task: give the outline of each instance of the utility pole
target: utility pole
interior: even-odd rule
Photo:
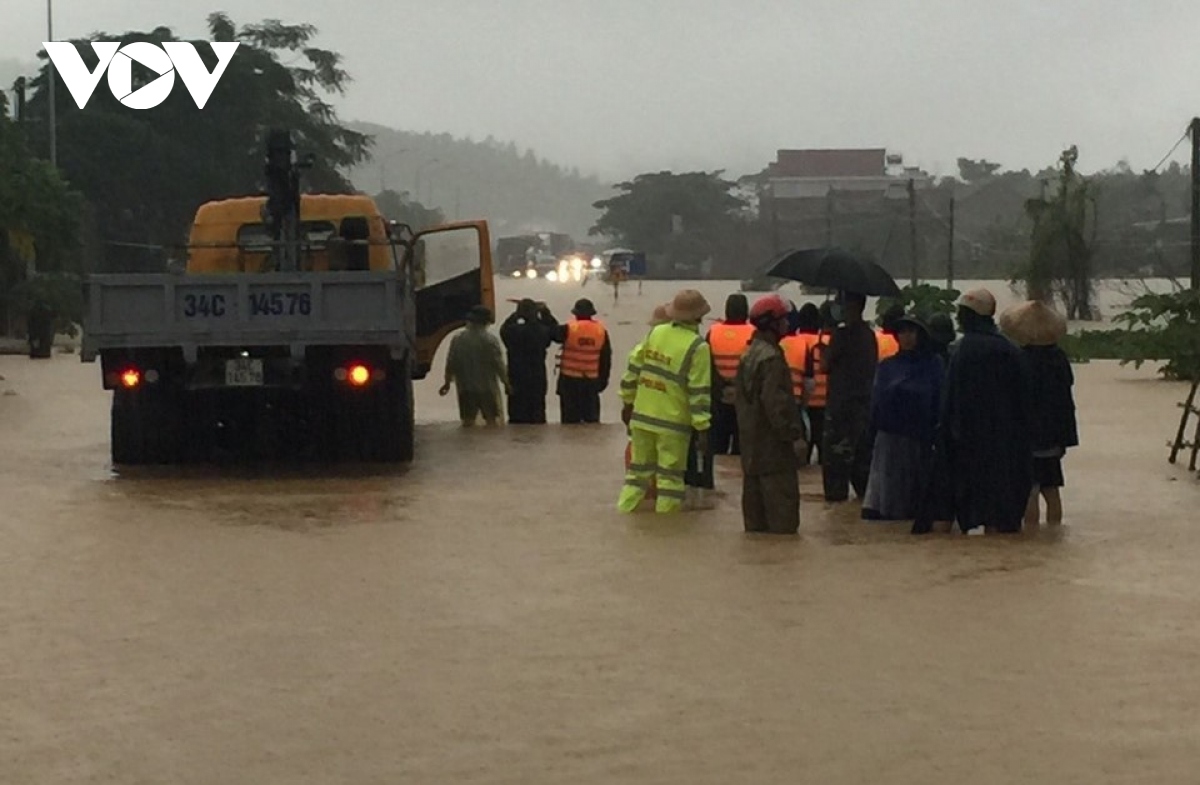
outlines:
[[[770,185],[770,202],[773,258],[777,258],[780,253],[780,243],[779,220],[776,201],[776,197],[774,184]]]
[[[955,199],[952,194],[949,204],[949,235],[947,269],[947,289],[953,289],[954,273],[955,237]]]
[[[915,288],[919,283],[917,249],[916,216],[915,184],[913,178],[909,178],[907,187],[909,208],[910,252],[911,268],[911,285]]]
[[[53,61],[47,58],[47,71],[49,82],[49,128],[50,150],[50,161],[53,168],[57,169],[57,139],[56,116],[56,98],[55,94],[56,76]],[[47,40],[53,43],[53,25],[52,0],[47,0],[47,23],[48,27]]]
[[[1193,118],[1190,129],[1192,149],[1191,166],[1192,203],[1191,208],[1191,289],[1200,291],[1200,117]]]
[[[826,247],[832,247],[833,243],[833,190],[832,186],[827,190],[826,199],[826,213],[825,217],[826,221]]]

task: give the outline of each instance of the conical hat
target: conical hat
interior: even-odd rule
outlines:
[[[668,304],[664,303],[656,306],[653,311],[648,323],[651,325],[658,325],[670,321],[670,318],[668,314]]]
[[[711,308],[701,293],[696,290],[680,290],[666,310],[670,319],[685,322],[697,322],[710,312]]]
[[[1067,334],[1067,323],[1064,317],[1052,308],[1041,301],[1029,301],[1007,308],[998,320],[1000,329],[1013,340],[1021,345],[1055,345]]]

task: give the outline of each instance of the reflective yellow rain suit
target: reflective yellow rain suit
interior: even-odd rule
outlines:
[[[685,472],[689,445],[694,431],[706,438],[711,419],[711,349],[699,333],[699,326],[675,322],[656,326],[633,353],[621,384],[620,394],[624,403],[634,407],[630,423],[632,457],[618,504],[620,511],[632,512],[645,496],[652,483],[657,486],[656,511],[662,513],[681,510],[685,496]]]

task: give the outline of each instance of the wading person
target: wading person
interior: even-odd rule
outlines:
[[[466,316],[467,326],[463,331],[455,335],[450,344],[446,361],[444,383],[438,392],[442,397],[449,393],[452,383],[456,388],[460,419],[464,427],[472,427],[481,414],[488,427],[497,425],[500,418],[500,388],[510,391],[501,342],[486,329],[492,322],[492,315],[489,309],[481,305],[472,308]]]
[[[712,455],[737,455],[739,451],[738,431],[734,398],[734,381],[740,361],[748,349],[755,328],[748,322],[749,308],[748,301],[744,294],[734,293],[727,298],[725,308],[725,318],[710,329],[706,338],[711,348],[713,364],[713,396],[714,408],[711,435]]]
[[[644,343],[644,338],[629,353],[620,383],[620,395],[623,405],[622,419],[629,433],[629,407],[633,402],[637,391],[641,366],[642,350]],[[670,322],[667,304],[660,304],[654,308],[648,323],[651,328]],[[628,473],[632,460],[632,441],[628,441],[625,453],[625,469]],[[645,498],[652,500],[656,497],[654,485],[652,481]]]
[[[870,470],[871,454],[868,431],[871,400],[877,363],[877,339],[871,327],[862,317],[867,297],[858,293],[842,292],[833,307],[832,316],[841,323],[833,332],[825,357],[828,388],[821,459],[825,501],[830,502],[848,501],[851,485],[859,499],[865,495]]]
[[[653,485],[656,491],[655,508],[660,514],[680,511],[686,498],[685,475],[689,444],[694,440],[700,450],[707,452],[711,412],[711,356],[709,346],[699,334],[700,322],[711,309],[699,291],[683,289],[666,309],[670,322],[653,328],[642,344],[640,355],[632,359],[626,379],[636,378],[635,385],[622,385],[623,419],[629,429],[632,446],[630,463],[618,503],[620,511],[633,512]]]
[[[506,319],[499,332],[506,350],[511,391],[508,397],[508,421],[512,424],[546,424],[546,397],[548,390],[546,355],[558,324],[547,307],[527,298],[518,303],[515,312]]]
[[[600,395],[607,388],[611,370],[611,345],[606,327],[594,318],[597,312],[592,302],[585,298],[577,301],[572,311],[573,320],[554,329],[553,341],[562,344],[557,392],[560,398],[560,416],[562,424],[596,423],[600,422],[601,408]]]
[[[820,354],[829,342],[829,332],[822,332],[822,316],[818,306],[807,302],[797,311],[793,334],[784,337],[780,344],[791,373],[793,384],[793,393],[801,410],[805,426],[805,438],[809,448],[801,460],[804,465],[811,463],[814,451],[818,450],[823,433],[827,387],[827,377],[821,368],[822,364]]]
[[[1022,350],[999,333],[993,319],[996,307],[994,296],[984,288],[966,292],[959,300],[958,318],[962,336],[952,354],[947,375],[941,423],[952,472],[954,514],[963,533],[982,526],[989,531],[1008,533],[1020,531],[1033,482],[1031,434],[1031,378]]]
[[[957,337],[953,320],[949,315],[940,312],[934,314],[929,318],[928,325],[931,351],[942,361],[944,368],[948,367],[951,348]]]
[[[892,320],[899,349],[897,354],[880,362],[876,374],[871,409],[872,461],[861,517],[867,520],[912,520],[916,518],[932,462],[934,438],[944,374],[941,360],[931,351],[927,328],[916,318],[910,316]]]
[[[1061,524],[1063,515],[1060,489],[1065,484],[1061,462],[1066,450],[1079,444],[1075,406],[1072,390],[1074,379],[1069,359],[1058,343],[1067,332],[1066,320],[1049,306],[1039,301],[1030,301],[1009,309],[999,318],[1002,331],[1022,347],[1031,374],[1032,442],[1033,487],[1028,500],[1024,521],[1025,525],[1038,525],[1040,518],[1040,497],[1046,501],[1046,523]]]
[[[897,354],[900,350],[897,333],[897,321],[905,316],[905,312],[903,306],[897,303],[889,306],[879,318],[879,326],[875,331],[877,343],[878,358],[880,362]]]
[[[769,295],[756,301],[749,314],[755,331],[750,347],[741,362],[736,378],[736,403],[742,448],[743,492],[742,500],[744,527],[747,532],[766,532],[776,534],[794,534],[798,531],[800,498],[798,474],[800,456],[807,453],[803,426],[794,396],[791,372],[779,344],[789,329],[788,316],[791,309],[778,295]]]

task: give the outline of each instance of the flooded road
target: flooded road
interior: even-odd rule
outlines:
[[[907,526],[861,523],[853,506],[828,508],[818,499],[818,474],[806,472],[800,539],[747,538],[741,531],[736,460],[718,463],[718,484],[730,492],[717,509],[666,520],[615,513],[625,435],[620,425],[459,430],[452,400],[435,395],[441,373],[419,384],[418,460],[404,470],[205,467],[113,473],[108,466],[108,397],[99,389],[98,368],[62,354],[47,362],[0,356],[0,444],[0,782],[7,783],[859,783],[1195,783],[1200,747],[1200,591],[1196,582],[1198,482],[1164,460],[1184,390],[1111,362],[1076,366],[1082,447],[1066,458],[1066,526],[1011,538],[907,535]],[[640,335],[650,306],[675,287],[648,284],[644,297],[596,302],[614,330],[619,358]],[[546,290],[562,316],[579,290]],[[606,397],[605,421],[616,423],[615,382]],[[714,306],[722,304],[725,287],[711,283]]]

